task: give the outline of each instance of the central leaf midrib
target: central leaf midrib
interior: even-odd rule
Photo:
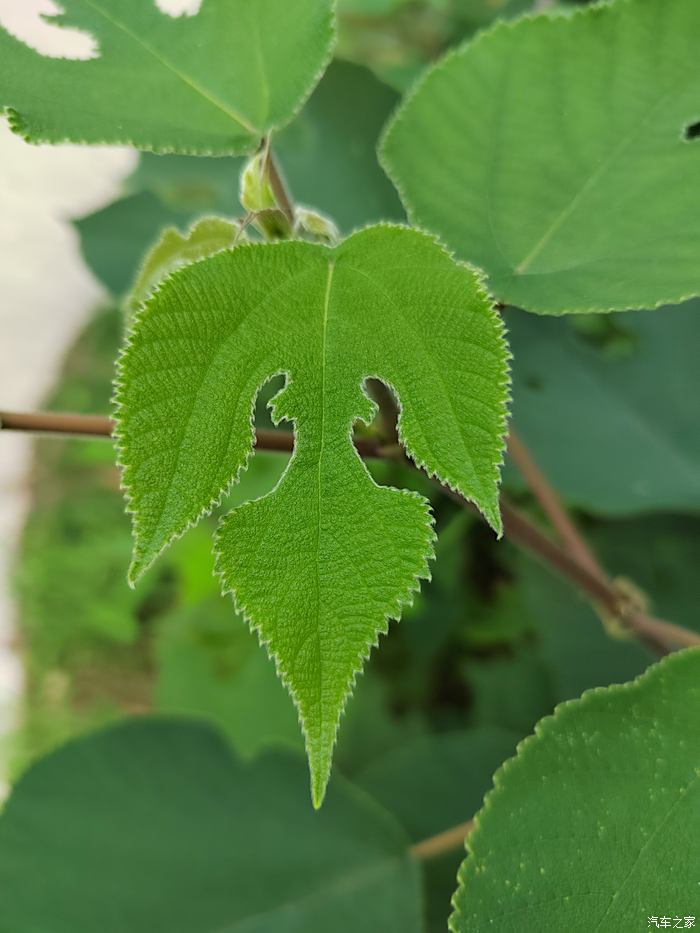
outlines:
[[[326,376],[328,319],[333,279],[334,261],[329,262],[323,305],[321,325],[321,355],[320,378],[321,416],[319,436],[318,468],[317,473],[317,528],[316,551],[316,583],[317,605],[316,617],[317,625],[318,671],[319,708],[318,731],[320,736],[323,726],[323,708],[321,698],[323,694],[323,660],[321,646],[322,629],[321,624],[321,544],[322,530],[323,472],[323,459],[325,442],[326,400],[325,396]]]
[[[188,76],[162,55],[154,48],[133,32],[129,27],[106,12],[93,0],[84,0],[84,2],[114,27],[120,30],[126,35],[137,45],[154,57],[160,64],[183,82],[189,88],[198,94],[205,100],[235,122],[248,133],[255,136],[262,135],[262,131],[253,125],[240,114],[203,87],[194,79]]]

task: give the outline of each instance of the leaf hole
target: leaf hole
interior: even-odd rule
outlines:
[[[201,6],[202,0],[156,0],[156,4],[161,12],[175,18],[181,16],[193,16],[197,14]]]
[[[99,47],[95,38],[86,30],[61,25],[62,10],[59,4],[49,0],[26,0],[22,3],[17,3],[12,0],[0,0],[0,24],[17,39],[43,56],[51,58],[65,58],[75,60],[87,60],[99,57]]]
[[[700,121],[697,121],[685,127],[684,136],[685,141],[690,142],[695,140],[700,139]]]

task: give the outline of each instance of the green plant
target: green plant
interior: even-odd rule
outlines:
[[[364,49],[354,29],[398,29],[410,71],[427,55],[403,35],[409,24],[433,24],[437,55],[470,25],[519,13],[528,4],[339,4],[324,0],[208,0],[193,18],[169,18],[141,0],[68,0],[58,22],[93,32],[100,55],[87,63],[44,59],[0,29],[0,101],[12,129],[30,142],[124,143],[146,152],[123,200],[78,223],[86,257],[123,306],[125,334],[116,379],[114,418],[2,413],[1,427],[114,436],[133,529],[132,585],[162,556],[163,569],[144,603],[127,594],[39,644],[50,661],[79,669],[73,645],[83,637],[136,644],[157,657],[156,710],[197,713],[224,729],[168,717],[113,726],[49,754],[20,779],[0,823],[0,933],[111,931],[423,930],[444,928],[460,845],[468,839],[449,927],[454,931],[640,929],[671,910],[693,920],[699,761],[690,737],[699,720],[700,634],[652,616],[639,581],[611,579],[507,418],[512,391],[516,419],[569,502],[646,524],[591,534],[603,555],[644,533],[662,540],[664,519],[639,519],[641,511],[698,508],[697,418],[683,406],[692,391],[697,305],[611,317],[600,313],[650,308],[699,296],[697,124],[699,8],[694,0],[626,0],[500,21],[437,60],[398,105],[394,91],[361,66],[330,61],[339,15],[341,48]],[[576,640],[560,634],[559,614],[578,626],[570,594],[483,533],[479,512],[493,532],[545,561],[588,597],[603,624]],[[403,613],[403,640],[391,657],[396,631],[382,648],[390,675],[372,667],[364,712],[350,703],[336,754],[346,777],[329,779],[341,716],[369,651]],[[299,739],[268,661],[234,613],[256,634],[297,707],[309,764],[314,814],[304,798],[298,752],[259,750]],[[612,432],[624,433],[623,459],[644,458],[632,483],[599,466]],[[653,567],[673,568],[669,615],[685,605],[676,557],[659,556]],[[494,778],[495,787],[473,821],[494,767],[542,720]],[[511,458],[505,477],[520,506],[498,495],[505,443]],[[675,525],[670,540],[697,548],[696,529]],[[550,520],[560,540],[551,539],[526,512],[535,506]],[[434,694],[467,684],[470,698],[437,702]],[[122,533],[97,561],[113,563],[124,552]],[[367,57],[386,78],[398,73],[370,48]],[[85,560],[85,550],[60,550],[67,569]],[[685,354],[676,378],[651,382]],[[66,874],[83,877],[87,893],[76,897]],[[234,608],[222,608],[216,589],[233,595]],[[671,655],[641,674],[655,655]]]

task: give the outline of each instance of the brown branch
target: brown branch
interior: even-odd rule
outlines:
[[[114,425],[113,419],[103,416],[51,412],[23,413],[0,411],[0,430],[9,430],[37,434],[69,436],[90,436],[108,438],[112,436]],[[291,453],[294,446],[294,438],[291,432],[257,428],[256,433],[255,446],[260,449]],[[359,453],[366,458],[378,458],[382,456],[382,447],[372,439],[360,438],[354,442]]]
[[[9,430],[32,433],[85,436],[110,437],[114,424],[110,418],[96,415],[85,415],[66,413],[39,412],[35,413],[21,413],[0,411],[0,430]]]
[[[474,828],[474,821],[470,820],[412,845],[409,849],[410,855],[420,860],[429,860],[454,850],[458,850],[464,847],[465,840]]]
[[[265,159],[265,167],[278,208],[282,211],[290,225],[293,227],[295,214],[292,198],[289,193],[282,175],[276,163],[267,138],[264,143]]]
[[[684,628],[652,617],[636,610],[607,577],[599,575],[546,535],[502,496],[501,505],[505,533],[510,541],[533,554],[574,585],[598,607],[602,607],[623,625],[654,645],[664,654],[672,647],[700,646],[700,635]],[[114,424],[110,418],[97,416],[60,413],[26,413],[0,412],[0,429],[56,435],[111,437]],[[255,444],[260,449],[285,452],[293,451],[293,433],[266,429],[257,429]],[[365,458],[396,456],[400,453],[393,448],[385,448],[372,439],[360,438],[354,440],[358,452]],[[474,510],[473,505],[456,492],[434,480],[435,485],[461,505]]]
[[[597,608],[601,607],[623,625],[654,645],[655,650],[665,655],[673,647],[700,646],[700,635],[682,627],[647,615],[630,607],[629,602],[607,577],[602,577],[594,573],[544,533],[505,498],[501,496],[501,509],[505,536],[511,542],[530,552],[582,592]],[[435,485],[460,504],[475,511],[475,507],[458,493],[434,481]]]
[[[680,627],[651,617],[644,612],[642,607],[632,602],[629,595],[609,577],[546,477],[523,442],[511,429],[508,441],[508,452],[578,567],[576,572],[587,578],[579,588],[591,595],[594,577],[601,585],[600,606],[625,627],[631,629],[655,651],[664,654],[678,645],[700,644],[692,638],[693,634]],[[564,574],[571,580],[571,568]]]
[[[571,554],[581,566],[586,566],[591,573],[605,579],[605,573],[561,501],[556,491],[551,485],[520,438],[511,428],[508,440],[508,453],[558,534],[561,540]]]

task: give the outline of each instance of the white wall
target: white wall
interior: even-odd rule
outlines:
[[[31,410],[40,407],[59,370],[64,353],[103,296],[100,287],[87,270],[79,254],[77,237],[66,219],[82,215],[110,201],[135,164],[136,154],[128,149],[30,146],[12,134],[0,117],[0,409]],[[11,582],[13,553],[28,506],[27,479],[31,455],[31,439],[0,430],[0,740],[12,729],[17,717],[17,702],[22,687],[22,670],[15,643]],[[0,0],[0,23],[44,54],[86,58],[95,47],[89,36],[59,29],[39,20],[39,13],[56,9],[46,0]],[[5,788],[2,749],[0,744],[0,798]]]

